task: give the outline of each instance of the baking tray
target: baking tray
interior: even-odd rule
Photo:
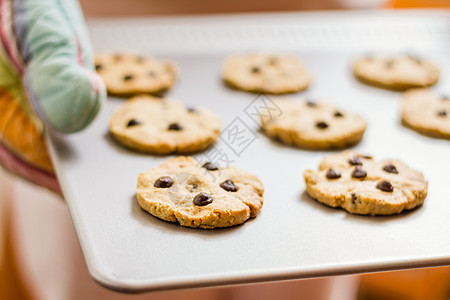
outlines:
[[[201,105],[211,109],[221,116],[225,128],[236,126],[245,132],[245,145],[234,145],[225,130],[214,150],[226,155],[233,165],[257,175],[265,185],[265,203],[260,215],[241,226],[216,230],[191,229],[159,220],[140,209],[135,198],[135,190],[138,174],[159,164],[168,158],[132,152],[116,144],[108,132],[108,119],[124,100],[110,97],[93,124],[83,132],[65,136],[47,133],[50,152],[91,274],[98,283],[118,291],[133,292],[281,280],[443,265],[450,264],[450,200],[448,170],[450,166],[450,144],[448,140],[438,140],[422,136],[400,125],[399,109],[401,94],[367,86],[356,81],[350,71],[350,62],[361,53],[406,51],[429,58],[441,68],[442,74],[436,90],[449,93],[450,53],[450,19],[448,13],[439,11],[369,12],[343,13],[304,13],[144,19],[105,19],[89,20],[89,27],[96,51],[133,50],[138,53],[172,59],[178,64],[181,76],[168,97],[182,100],[189,105]],[[353,216],[341,210],[327,207],[309,198],[304,191],[303,171],[309,168],[316,168],[322,157],[335,152],[305,151],[274,143],[258,132],[252,110],[268,97],[227,89],[219,79],[223,58],[228,54],[259,50],[275,51],[295,54],[302,58],[313,79],[311,87],[299,95],[315,99],[325,99],[340,107],[362,114],[368,121],[368,128],[361,143],[354,150],[373,155],[376,159],[399,158],[412,167],[422,171],[429,182],[429,194],[423,206],[410,212],[388,217]],[[206,159],[203,153],[196,158]]]

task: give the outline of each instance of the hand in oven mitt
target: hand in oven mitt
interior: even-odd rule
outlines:
[[[92,50],[80,8],[75,0],[0,0],[0,37],[1,41],[0,52],[0,163],[9,170],[33,182],[59,192],[59,186],[53,171],[53,167],[47,151],[43,136],[44,129],[67,133],[77,132],[83,129],[95,118],[106,95],[104,83],[94,71]]]

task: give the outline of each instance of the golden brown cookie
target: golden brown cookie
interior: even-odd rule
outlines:
[[[241,90],[252,92],[262,92],[272,94],[281,94],[297,92],[306,89],[310,83],[310,77],[299,60],[296,57],[284,55],[249,54],[247,55],[237,55],[228,57],[225,62],[223,73],[223,79],[228,85]]]
[[[403,97],[402,106],[402,123],[407,126],[423,134],[434,137],[441,138],[450,139],[450,97],[445,95],[440,95],[428,89],[415,89],[406,92]]]
[[[434,85],[438,81],[440,72],[438,68],[429,62],[413,56],[407,55],[400,55],[396,56],[369,56],[357,59],[354,63],[353,68],[353,72],[356,77],[363,82],[380,87],[396,90],[404,90],[415,87],[425,87]]]
[[[152,94],[157,95],[170,89],[173,85],[176,79],[177,74],[175,66],[172,62],[129,54],[100,54],[95,56],[95,66],[97,73],[103,78],[109,94],[118,95]]]
[[[273,101],[280,113],[275,115],[270,112],[271,107],[260,110],[261,127],[266,135],[287,144],[309,149],[328,149],[343,148],[358,143],[361,139],[366,129],[367,123],[362,117],[354,113],[339,109],[333,105],[323,102],[314,102],[308,101],[283,99]]]
[[[246,172],[232,167],[220,168],[211,163],[199,163],[189,157],[177,157],[168,160],[159,166],[139,175],[136,194],[140,206],[154,216],[169,222],[176,222],[183,226],[208,229],[233,226],[243,223],[251,217],[256,217],[263,205],[263,185],[257,177]]]
[[[177,101],[166,101],[159,98],[148,96],[137,96],[127,101],[122,107],[115,112],[110,121],[110,131],[118,142],[131,149],[156,154],[187,153],[197,152],[205,149],[216,142],[220,133],[221,125],[220,119],[213,113],[205,108],[190,108]]]
[[[326,157],[320,163],[318,171],[308,170],[304,172],[307,193],[313,198],[320,202],[333,207],[341,207],[350,213],[368,215],[389,215],[412,209],[422,204],[427,196],[427,182],[421,173],[410,168],[398,160],[386,160],[378,162],[367,156],[362,156],[355,152],[345,151],[344,152]]]

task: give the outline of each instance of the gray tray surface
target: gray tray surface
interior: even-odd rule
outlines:
[[[182,100],[189,105],[202,105],[213,110],[222,117],[224,127],[245,129],[246,147],[233,145],[225,130],[215,149],[233,160],[232,165],[256,174],[265,185],[265,203],[260,215],[242,226],[218,230],[200,230],[185,228],[156,219],[139,208],[134,194],[138,174],[163,162],[166,158],[132,152],[119,146],[108,133],[108,118],[125,100],[110,98],[93,124],[84,132],[68,136],[49,134],[48,140],[57,173],[79,237],[90,272],[98,282],[112,289],[131,292],[301,278],[441,265],[450,263],[450,199],[448,174],[450,146],[449,141],[424,137],[400,125],[399,108],[401,93],[393,92],[362,85],[353,78],[348,65],[357,55],[372,50],[369,44],[357,44],[352,29],[363,40],[362,29],[377,33],[375,24],[391,23],[392,30],[405,41],[393,43],[393,49],[374,48],[378,50],[411,51],[434,61],[442,69],[442,76],[436,90],[449,92],[450,69],[448,15],[437,12],[412,15],[400,13],[398,18],[407,20],[396,27],[397,18],[390,13],[366,13],[368,22],[359,14],[296,14],[185,19],[184,23],[166,19],[148,20],[93,20],[89,23],[96,50],[123,49],[133,34],[142,38],[141,33],[147,29],[151,40],[155,25],[173,31],[173,49],[167,41],[153,48],[148,40],[134,50],[142,53],[172,59],[178,64],[181,74],[178,82],[167,97]],[[335,152],[318,152],[295,149],[274,143],[257,131],[257,125],[249,111],[264,99],[256,95],[227,89],[220,80],[220,71],[223,59],[229,53],[266,48],[263,40],[256,40],[252,46],[242,46],[249,28],[267,33],[267,26],[284,33],[294,23],[299,28],[313,28],[325,24],[316,37],[309,36],[312,46],[295,46],[288,40],[297,36],[296,30],[278,45],[283,51],[300,56],[313,77],[313,85],[300,96],[330,101],[340,107],[360,113],[368,120],[369,125],[362,142],[353,149],[373,155],[376,159],[397,158],[423,172],[429,183],[429,195],[424,206],[411,212],[389,217],[371,217],[351,215],[341,210],[327,207],[309,198],[304,191],[303,171],[309,168],[316,168],[322,157]],[[241,33],[241,37],[233,34],[218,37],[218,45],[227,38],[234,50],[207,49],[186,43],[186,49],[174,47],[191,36],[200,41],[202,34],[213,41],[208,32],[215,26],[224,32],[229,28]],[[323,37],[320,32],[339,31],[341,20],[362,22],[359,28],[342,27],[342,39],[328,44],[320,42]],[[411,26],[423,27],[425,22],[428,34],[411,30]],[[406,31],[411,33],[409,39],[400,33]],[[422,36],[428,43],[416,42]],[[114,41],[105,36],[109,31]],[[174,24],[178,24],[180,32],[175,30]],[[123,39],[116,31],[124,32]],[[196,158],[206,159],[203,153]]]

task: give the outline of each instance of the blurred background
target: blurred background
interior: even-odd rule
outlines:
[[[127,299],[135,296],[119,295],[100,287],[90,279],[67,209],[63,201],[45,189],[37,190],[30,183],[13,180],[12,175],[0,170],[0,225],[0,257],[0,299],[41,299],[38,295],[48,295],[49,299],[79,299],[77,289],[85,289],[85,299]],[[450,299],[450,267],[378,273],[346,277],[334,282],[333,292],[326,290],[319,291],[328,285],[329,279],[312,280],[228,288],[208,289],[179,292],[167,292],[136,296],[140,299],[251,299],[256,297],[260,299],[319,299],[312,295],[327,294],[328,299],[349,299],[370,300],[374,299],[399,300],[431,299],[442,300]],[[230,0],[226,1],[172,0],[165,1],[157,0],[79,0],[86,17],[157,16],[195,14],[300,11],[359,9],[395,9],[416,8],[429,9],[433,8],[450,9],[450,0],[296,0]],[[33,257],[38,261],[31,270],[27,270],[22,256]],[[12,201],[13,198],[27,199],[31,194],[34,202]],[[17,215],[17,211],[33,211],[29,216]],[[40,281],[33,282],[33,276],[40,277]],[[28,219],[28,224],[21,223],[20,219]],[[36,243],[22,242],[28,238]],[[57,256],[60,252],[70,256]],[[22,237],[24,231],[29,237]],[[47,291],[39,293],[39,289]]]

